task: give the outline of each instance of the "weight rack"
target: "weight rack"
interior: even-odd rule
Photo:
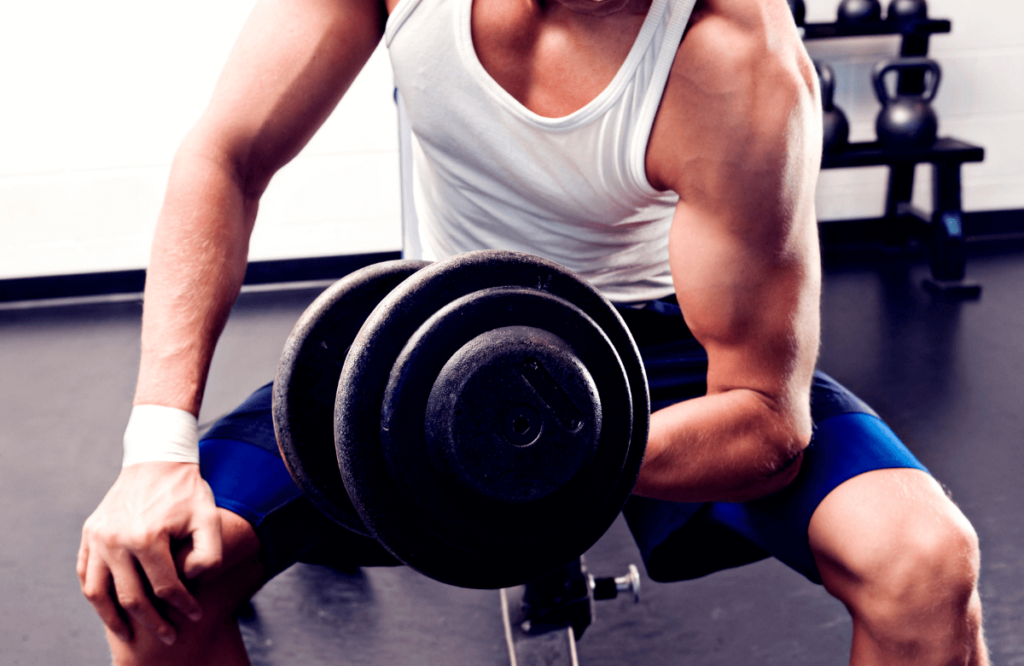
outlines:
[[[887,231],[887,241],[891,244],[905,243],[912,237],[924,237],[929,245],[932,280],[925,282],[928,288],[937,293],[964,298],[978,298],[981,286],[963,283],[966,261],[962,217],[960,165],[970,162],[981,162],[984,158],[984,148],[953,138],[939,138],[930,148],[901,151],[882,148],[877,142],[853,143],[838,151],[823,156],[822,169],[876,166],[889,166],[889,177],[885,211],[882,221]],[[833,23],[808,23],[803,26],[803,40],[812,40],[868,36],[897,35],[902,37],[900,57],[927,56],[930,35],[951,32],[951,21],[942,19],[924,19],[899,24],[885,20],[855,24]],[[915,168],[918,163],[933,164],[933,212],[930,217],[911,205]],[[920,94],[924,89],[924,72],[900,72],[897,85],[898,94]]]

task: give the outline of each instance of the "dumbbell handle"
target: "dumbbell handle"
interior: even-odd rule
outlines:
[[[588,573],[588,581],[595,600],[615,599],[620,592],[632,591],[634,603],[639,603],[640,579],[638,569],[634,564],[630,564],[626,575],[613,578],[597,578]]]

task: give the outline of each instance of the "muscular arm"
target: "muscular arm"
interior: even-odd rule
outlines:
[[[143,328],[142,360],[135,403],[174,406],[197,414],[212,350],[244,277],[249,237],[256,215],[259,199],[273,174],[297,154],[330,113],[375,48],[383,31],[383,10],[375,0],[266,0],[257,6],[229,58],[206,113],[184,141],[175,158],[164,203],[158,223],[147,280]]]
[[[635,493],[680,501],[744,501],[778,490],[794,479],[811,435],[809,390],[818,348],[820,273],[813,199],[820,156],[820,124],[813,70],[782,3],[771,0],[709,0],[700,6],[678,54],[650,141],[647,166],[651,183],[681,195],[670,232],[670,260],[677,297],[690,329],[709,353],[708,395],[654,413],[646,458]]]
[[[209,107],[176,154],[155,237],[145,292],[141,365],[134,403],[177,407],[197,415],[213,350],[244,276],[248,244],[260,197],[273,173],[295,156],[330,113],[371,54],[383,33],[384,11],[378,0],[264,0],[255,9],[227,62]],[[77,569],[84,592],[108,627],[124,641],[132,636],[122,612],[169,644],[175,640],[175,629],[152,603],[147,590],[195,620],[201,616],[199,606],[180,580],[171,545],[191,540],[192,547],[181,563],[182,573],[191,578],[218,565],[221,557],[221,532],[211,493],[199,475],[198,464],[154,462],[126,466],[84,528]]]

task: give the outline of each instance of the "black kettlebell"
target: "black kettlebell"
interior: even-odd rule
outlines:
[[[924,20],[928,18],[927,8],[927,4],[925,0],[892,0],[888,6],[886,20],[901,25],[905,25],[920,20]]]
[[[874,86],[882,108],[876,120],[876,131],[879,141],[884,147],[894,149],[907,149],[928,147],[936,140],[938,125],[938,119],[931,105],[936,93],[941,76],[941,70],[936,62],[923,57],[878,62],[873,71]],[[885,77],[890,71],[925,70],[925,90],[920,94],[898,94],[891,97],[885,84]]]
[[[833,69],[826,63],[815,60],[814,64],[819,77],[821,88],[823,115],[823,149],[826,153],[839,151],[847,145],[849,134],[849,125],[845,114],[834,103],[835,77]]]
[[[797,26],[803,26],[805,22],[806,8],[804,0],[788,0],[789,6],[794,17],[795,22]]]
[[[837,22],[842,23],[855,24],[875,22],[881,20],[881,5],[880,0],[843,0],[839,6]]]

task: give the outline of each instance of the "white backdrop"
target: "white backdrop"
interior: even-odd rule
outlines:
[[[141,268],[147,264],[149,242],[173,153],[180,139],[203,110],[220,68],[254,0],[186,0],[168,5],[111,0],[2,3],[0,12],[0,278]],[[250,259],[307,257],[394,250],[401,246],[396,125],[390,65],[380,49],[325,127],[301,155],[276,178],[265,197],[251,248]],[[952,20],[952,34],[932,36],[931,53],[944,69],[937,101],[941,135],[952,135],[986,147],[986,162],[964,167],[964,208],[970,211],[1024,207],[1024,11],[1017,0],[929,0],[931,16]],[[878,37],[807,43],[812,55],[832,63],[838,75],[836,101],[851,118],[853,140],[871,140],[877,108],[868,76],[875,61],[898,54],[898,37]],[[881,168],[823,172],[818,195],[819,218],[825,220],[871,217],[882,213],[887,171]],[[833,21],[838,0],[807,0],[809,21]],[[926,211],[930,207],[928,167],[920,167],[915,200]]]
[[[85,3],[60,0],[53,4],[4,2],[0,11],[0,224],[0,278],[141,268],[147,264],[149,245],[172,158],[179,141],[203,111],[223,63],[254,2],[250,0],[185,1],[168,4],[106,0]],[[392,92],[392,77],[386,52],[379,48],[333,116],[305,150],[277,176],[264,198],[250,249],[250,259],[290,258],[396,250],[400,248],[396,114]]]

